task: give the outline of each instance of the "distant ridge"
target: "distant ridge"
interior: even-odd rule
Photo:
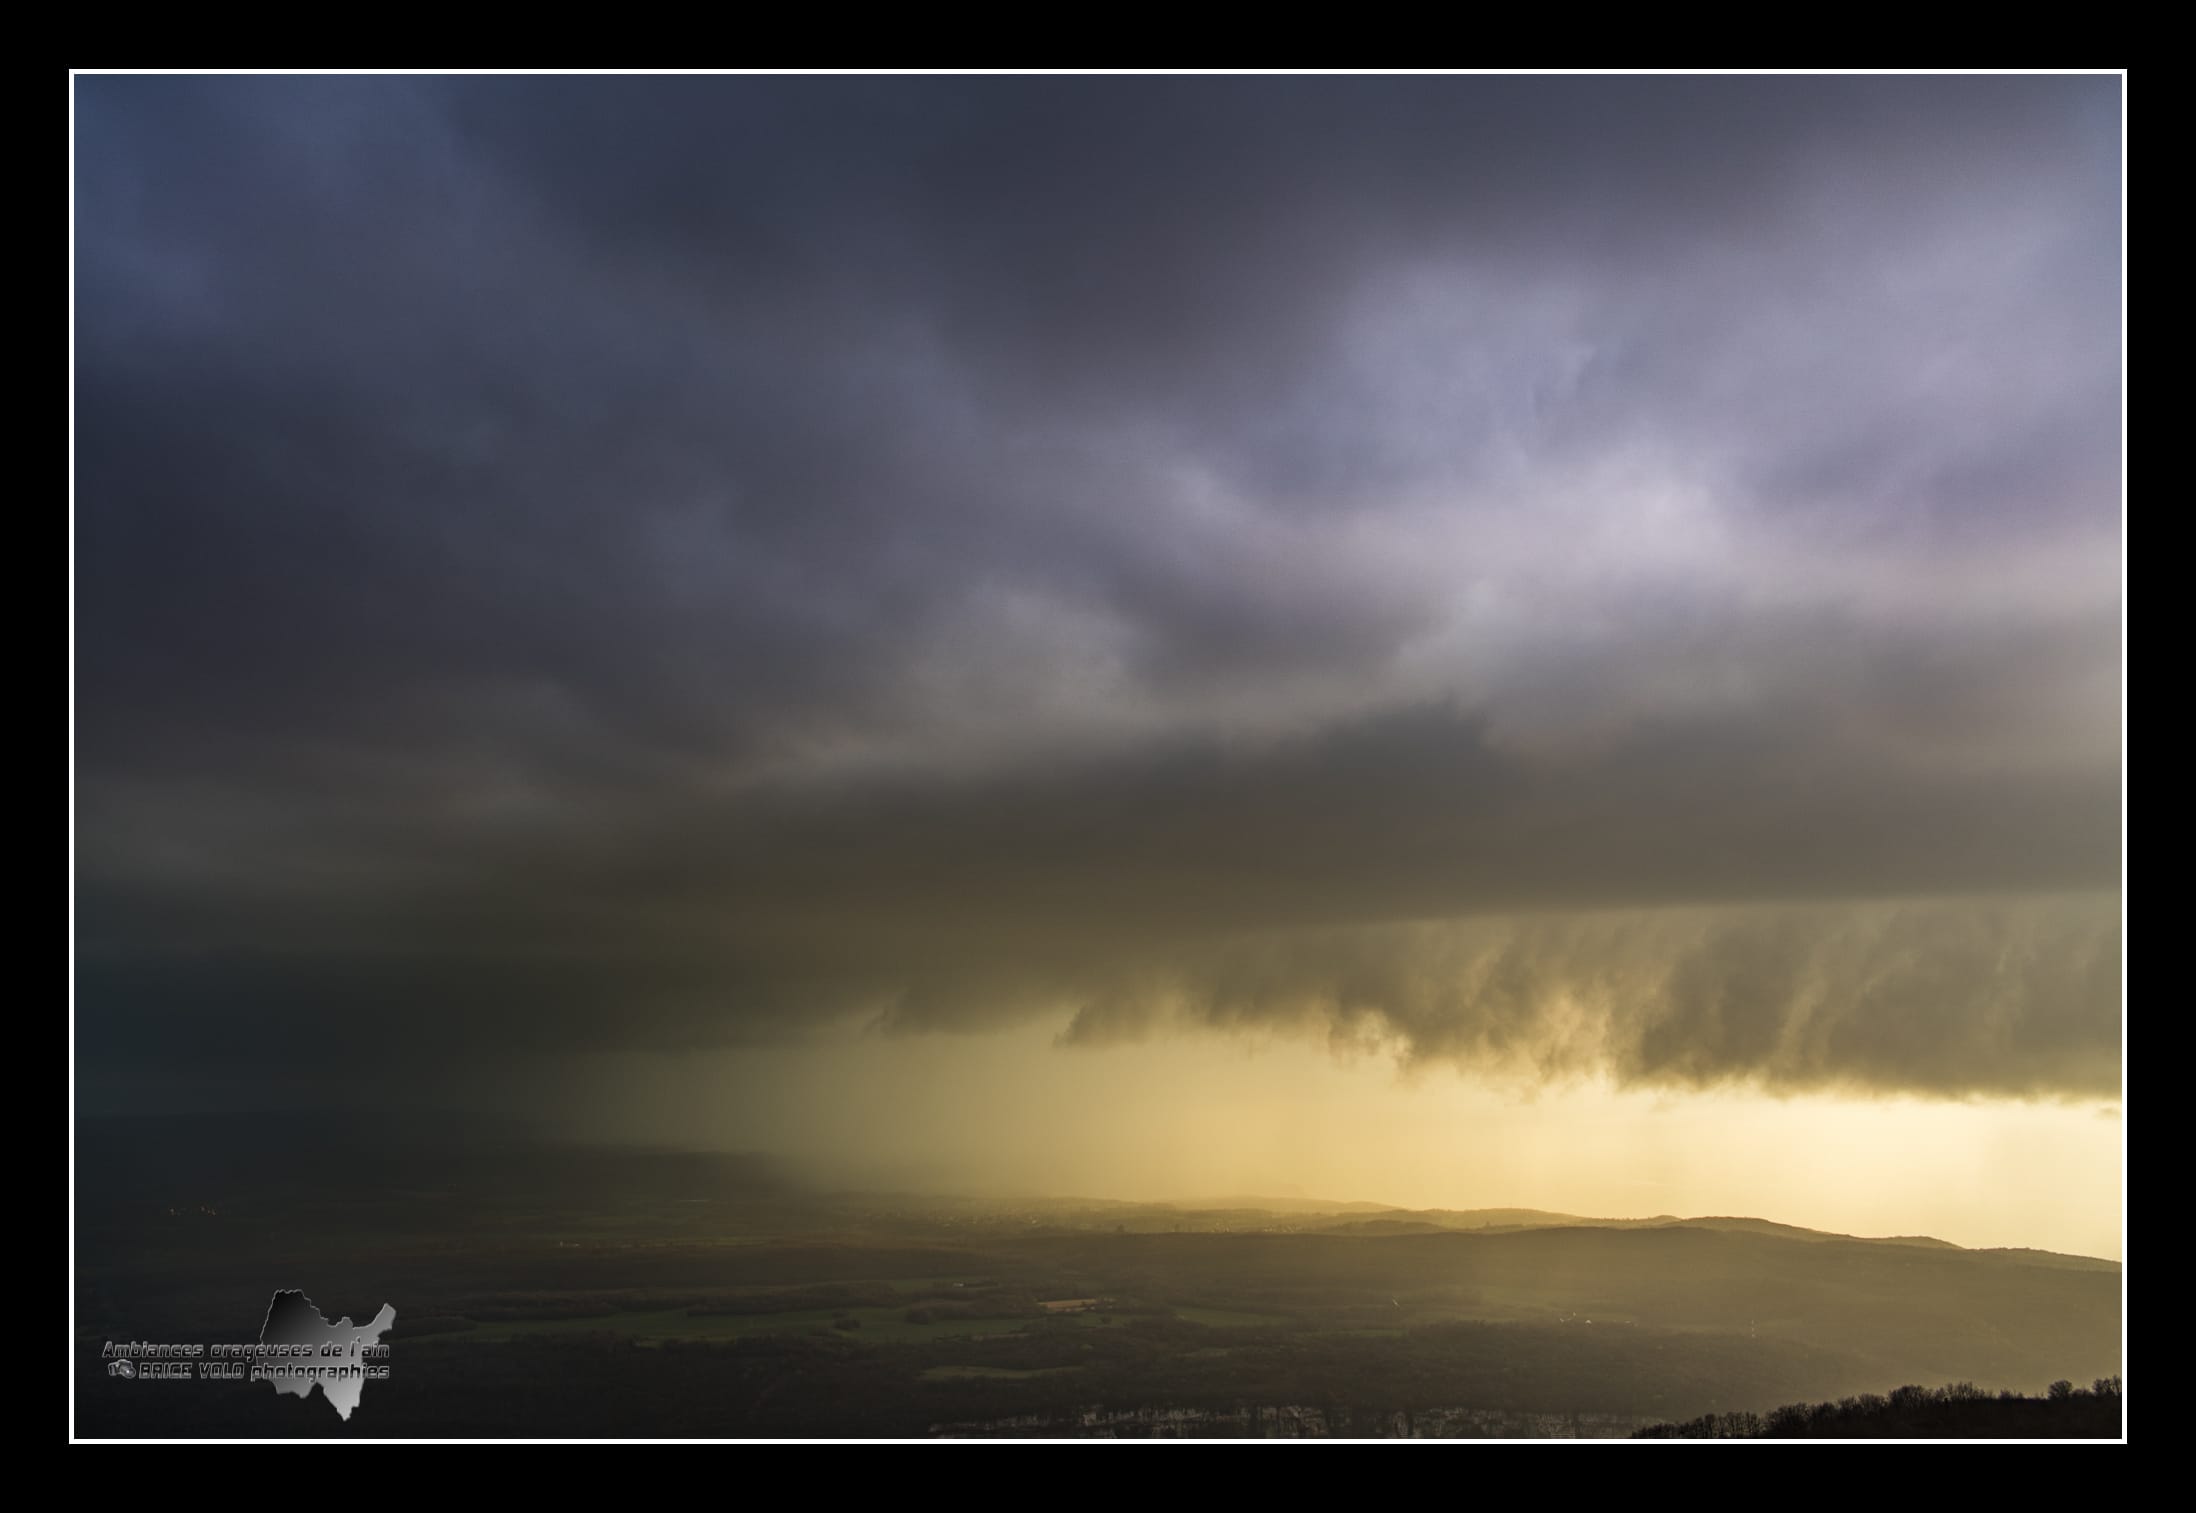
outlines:
[[[1311,1198],[1284,1198],[1257,1196],[1227,1196],[1223,1197],[1165,1201],[1154,1206],[1189,1211],[1249,1211],[1297,1214],[1331,1213],[1336,1214],[1398,1214],[1405,1212],[1393,1205],[1361,1201],[1341,1201]]]
[[[1660,1227],[1682,1227],[1766,1234],[1801,1240],[1893,1245],[1959,1250],[1965,1248],[1933,1236],[1902,1236],[1870,1237],[1823,1231],[1744,1216],[1706,1216],[1665,1222]]]
[[[2120,1270],[2120,1262],[2094,1257],[2015,1247],[1970,1248],[1930,1235],[1863,1236],[1811,1228],[1742,1215],[1604,1217],[1530,1208],[1414,1209],[1374,1202],[1246,1194],[1187,1199],[1138,1201],[1114,1199],[1052,1198],[1027,1200],[1033,1207],[1065,1215],[1075,1212],[1133,1215],[1179,1214],[1223,1221],[1226,1229],[1246,1228],[1245,1215],[1287,1219],[1290,1229],[1330,1235],[1371,1238],[1450,1233],[1511,1233],[1548,1229],[1687,1230],[1748,1234],[1812,1244],[1851,1244],[1959,1252],[2009,1263],[2077,1270]]]
[[[1336,1223],[1326,1227],[1327,1232],[1366,1234],[1447,1231],[1493,1231],[1561,1228],[1659,1229],[1678,1228],[1757,1234],[1816,1243],[1838,1242],[1953,1250],[1965,1249],[1953,1243],[1927,1235],[1870,1237],[1823,1231],[1745,1216],[1725,1216],[1617,1218],[1593,1217],[1530,1209],[1503,1208],[1472,1210],[1386,1210],[1379,1220]],[[2031,1251],[2033,1257],[2051,1254]]]

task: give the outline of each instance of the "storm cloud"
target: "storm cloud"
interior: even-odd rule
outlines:
[[[86,1072],[383,1056],[389,1068],[797,1037],[827,1023],[970,1032],[1053,1014],[1071,1046],[1183,1027],[1293,1029],[1492,1073],[1603,1071],[1625,1082],[2091,1095],[2117,1087],[2120,1037],[2120,96],[2115,78],[84,78],[76,82],[76,680],[79,1049]]]

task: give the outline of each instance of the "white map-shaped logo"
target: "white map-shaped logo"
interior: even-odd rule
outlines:
[[[368,1325],[354,1325],[348,1315],[331,1325],[300,1289],[275,1292],[259,1337],[261,1344],[310,1347],[307,1353],[263,1358],[254,1370],[255,1379],[270,1381],[277,1393],[308,1397],[317,1386],[346,1423],[359,1402],[369,1366],[379,1367],[384,1358],[377,1349],[371,1357],[367,1347],[376,1347],[395,1321],[394,1308],[385,1302]]]

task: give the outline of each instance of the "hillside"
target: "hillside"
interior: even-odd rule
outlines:
[[[1963,1382],[1932,1390],[1909,1385],[1885,1395],[1868,1394],[1835,1402],[1789,1404],[1764,1414],[1745,1412],[1706,1416],[1681,1424],[1658,1424],[1635,1432],[1638,1439],[2115,1439],[2124,1435],[2123,1397],[2119,1377],[2100,1378],[2084,1389],[2062,1379],[2036,1397],[2008,1392],[1991,1395]]]
[[[261,1394],[138,1390],[107,1377],[97,1354],[102,1339],[228,1340],[256,1329],[274,1286],[305,1286],[319,1306],[361,1317],[393,1305],[398,1374],[366,1400],[377,1433],[414,1434],[740,1435],[994,1433],[1626,1434],[1648,1424],[1864,1395],[1896,1382],[1971,1382],[1988,1393],[2120,1374],[2121,1268],[2098,1259],[1853,1239],[1763,1220],[1658,1218],[1605,1223],[1535,1210],[1321,1213],[816,1193],[751,1160],[659,1152],[493,1146],[423,1150],[392,1140],[195,1141],[180,1127],[165,1140],[79,1141],[76,1328],[83,1352],[79,1423],[91,1434],[276,1434],[317,1429],[317,1414],[273,1419]],[[1101,1300],[1064,1316],[1046,1303]]]

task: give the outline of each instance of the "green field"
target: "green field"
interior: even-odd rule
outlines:
[[[104,1437],[224,1437],[326,1433],[327,1406],[255,1391],[150,1391],[104,1370],[101,1340],[229,1340],[265,1316],[268,1274],[305,1279],[325,1316],[369,1317],[386,1300],[397,1312],[394,1373],[363,1395],[362,1422],[393,1437],[919,1437],[999,1431],[1293,1433],[1295,1405],[1317,1404],[1323,1434],[1384,1437],[1412,1414],[1421,1433],[1566,1432],[1575,1419],[1607,1432],[1947,1380],[2034,1393],[2057,1379],[2085,1381],[2119,1372],[2120,1276],[2112,1263],[1784,1236],[1724,1227],[1566,1225],[1538,1230],[1338,1234],[1218,1229],[1191,1214],[1181,1233],[1127,1231],[1114,1209],[997,1212],[807,1211],[776,1197],[747,1209],[647,1197],[692,1179],[687,1167],[644,1153],[581,1169],[598,1188],[563,1196],[561,1156],[483,1170],[467,1203],[413,1198],[393,1179],[320,1191],[291,1181],[237,1187],[199,1221],[176,1219],[139,1167],[143,1141],[100,1166],[78,1283],[79,1414]],[[579,1247],[554,1243],[594,1213],[621,1214],[625,1239]],[[1043,1302],[1105,1298],[1091,1313],[1046,1314]]]
[[[1174,1309],[1175,1315],[1183,1320],[1212,1327],[1231,1328],[1266,1328],[1283,1326],[1290,1321],[1282,1315],[1203,1307],[1181,1306]]]
[[[499,1341],[527,1336],[608,1333],[629,1336],[641,1344],[672,1340],[723,1341],[758,1335],[822,1331],[847,1334],[867,1343],[916,1343],[947,1338],[1014,1334],[1028,1327],[1029,1320],[1014,1318],[949,1319],[927,1324],[908,1324],[901,1309],[857,1308],[841,1310],[821,1309],[754,1315],[692,1314],[682,1310],[613,1313],[586,1317],[486,1322],[465,1334],[468,1340]],[[859,1330],[833,1330],[834,1321],[843,1316],[859,1321]]]
[[[920,1373],[919,1379],[925,1381],[956,1381],[1021,1380],[1066,1374],[1080,1368],[1068,1366],[1023,1369],[1003,1368],[978,1365],[942,1365],[929,1368]]]

